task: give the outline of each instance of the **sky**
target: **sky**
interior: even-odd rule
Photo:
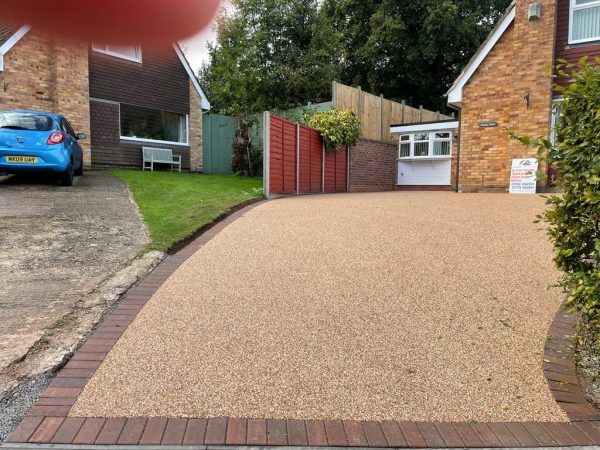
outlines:
[[[209,56],[207,46],[207,42],[214,42],[215,34],[211,25],[195,36],[181,43],[185,53],[195,73],[197,73],[203,62],[209,62]]]

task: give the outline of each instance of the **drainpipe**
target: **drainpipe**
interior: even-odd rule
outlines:
[[[459,191],[460,166],[460,158],[461,142],[462,132],[461,134],[462,127],[461,112],[461,108],[451,105],[447,105],[458,112],[458,119],[459,123],[458,134],[457,158],[456,167],[456,173],[455,188],[454,190],[457,194]]]

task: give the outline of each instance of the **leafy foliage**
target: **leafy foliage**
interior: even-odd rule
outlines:
[[[560,121],[557,128],[555,146],[546,138],[531,139],[524,137],[517,138],[526,145],[537,147],[540,157],[547,157],[548,162],[560,171],[560,182],[565,194],[548,197],[547,204],[551,207],[539,218],[549,225],[549,235],[554,245],[556,266],[563,272],[562,285],[570,295],[567,307],[583,314],[586,325],[595,332],[600,345],[600,58],[595,59],[596,65],[590,65],[587,58],[583,58],[578,65],[567,64],[563,60],[557,70],[557,75],[571,78],[568,87],[555,87],[563,96]]]
[[[367,91],[383,95],[392,100],[405,100],[414,105],[421,104],[433,110],[441,110],[446,107],[443,95],[475,52],[509,4],[511,0],[429,0],[409,1],[387,0],[324,0],[323,9],[331,19],[334,29],[341,35],[342,49],[342,83],[361,87]]]
[[[216,112],[237,116],[241,111],[249,114],[270,110],[285,110],[310,101],[316,103],[331,100],[331,82],[335,80],[396,100],[404,99],[413,104],[441,110],[446,107],[443,95],[487,35],[511,0],[429,0],[409,1],[387,0],[230,0],[231,7],[222,10],[216,27],[217,43],[209,49],[211,60],[200,72],[200,77]]]
[[[315,112],[306,116],[308,125],[318,130],[322,136],[325,146],[328,151],[337,151],[345,146],[354,144],[360,139],[360,121],[356,116],[353,111],[343,111],[336,109],[328,111]]]
[[[217,43],[209,48],[211,62],[203,67],[199,75],[215,110],[229,115],[252,114],[266,110],[285,109],[304,103],[330,100],[331,81],[338,78],[340,70],[336,34],[326,19],[319,11],[318,0],[231,0],[231,8],[223,9],[216,24]]]

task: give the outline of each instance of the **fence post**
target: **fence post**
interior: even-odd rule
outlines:
[[[332,83],[332,107],[335,108],[337,107],[337,86],[336,88],[337,82],[334,80]]]
[[[346,182],[346,193],[350,192],[350,162],[351,146],[347,145],[347,163]]]
[[[362,89],[360,86],[357,88],[358,92],[358,115],[359,119],[361,122],[361,124],[364,123],[363,117],[362,114],[362,97],[363,97],[362,93]]]
[[[323,142],[322,144],[322,189],[322,193],[325,193],[325,146]]]
[[[296,195],[300,195],[300,124],[296,122]]]
[[[384,98],[383,94],[380,94],[380,140],[383,141],[384,139]]]
[[[265,111],[263,117],[263,193],[266,198],[270,198],[270,113],[267,111]]]
[[[401,101],[402,111],[402,116],[401,123],[404,124],[405,122],[405,109],[406,103],[405,105],[405,100],[403,100]]]

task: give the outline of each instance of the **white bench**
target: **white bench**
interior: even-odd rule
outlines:
[[[168,149],[149,147],[143,147],[143,170],[149,170],[154,171],[154,163],[167,164],[171,164],[171,172],[174,165],[181,173],[181,156],[173,155],[172,150]]]

